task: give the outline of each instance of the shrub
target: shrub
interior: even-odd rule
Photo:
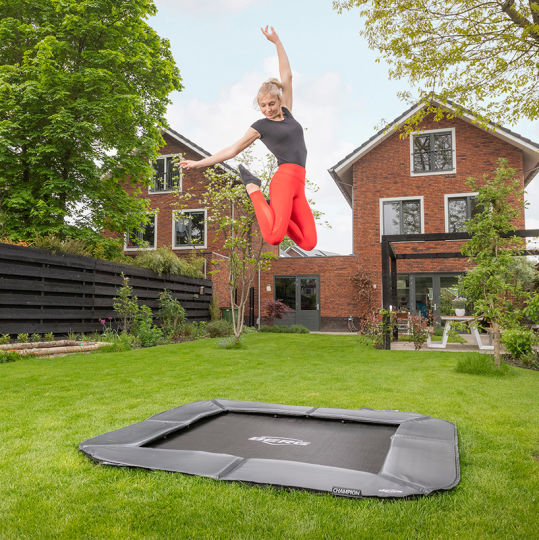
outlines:
[[[308,329],[305,326],[301,325],[295,324],[288,327],[288,331],[291,333],[302,333],[300,334],[310,333]]]
[[[139,312],[138,300],[136,296],[132,297],[132,287],[129,286],[129,279],[122,273],[123,284],[119,291],[118,296],[113,299],[113,307],[115,312],[119,315],[122,320],[122,328],[124,332],[129,332],[131,324]]]
[[[515,359],[520,360],[531,355],[533,346],[536,341],[536,337],[533,331],[525,328],[512,328],[505,331],[502,336],[502,342],[504,345],[507,352]]]
[[[539,323],[539,294],[535,293],[529,300],[524,311],[524,315],[534,323]]]
[[[410,335],[412,340],[414,344],[414,348],[416,351],[421,349],[422,345],[427,341],[427,319],[419,314],[414,315],[409,315],[409,321]]]
[[[211,321],[219,320],[221,318],[221,314],[219,306],[217,297],[213,294],[212,297],[209,308]]]
[[[33,333],[32,335],[31,333],[30,340],[32,342],[40,342],[41,340],[41,335],[37,333]]]
[[[263,325],[259,328],[261,332],[277,333],[309,333],[309,330],[305,327],[301,325],[281,326],[275,326]]]
[[[165,290],[160,295],[159,299],[160,305],[158,316],[163,325],[164,334],[170,339],[179,337],[183,329],[185,318],[185,311],[178,300],[174,299],[169,291]]]
[[[25,343],[29,342],[29,334],[27,333],[19,333],[17,336],[17,342],[21,343]]]
[[[50,333],[45,333],[43,337],[44,341],[49,341],[47,342],[54,341],[54,335],[51,331]]]
[[[509,373],[509,367],[503,363],[498,368],[496,365],[492,356],[488,354],[474,353],[460,353],[456,368],[455,368],[457,372],[477,375],[498,376],[503,376]]]
[[[97,352],[123,352],[131,350],[135,345],[137,340],[135,337],[125,333],[116,336],[111,340],[111,344],[99,348]]]
[[[141,305],[133,325],[133,332],[142,347],[151,347],[157,345],[159,341],[163,338],[163,334],[162,329],[153,324],[153,316],[152,311],[147,305]]]
[[[43,249],[46,249],[54,253],[62,252],[75,255],[90,256],[92,255],[92,249],[82,240],[69,238],[63,239],[53,234],[43,236],[36,236],[32,242],[32,247]]]
[[[206,329],[205,330],[206,324],[205,320],[198,323],[196,321],[191,323],[187,323],[184,327],[183,334],[186,337],[191,337],[195,339],[199,339],[207,336]]]
[[[282,319],[286,312],[294,311],[280,300],[269,300],[264,305],[264,311],[267,318],[270,319],[272,325],[275,319]]]
[[[0,337],[0,344],[9,344],[10,342],[10,335],[8,334],[2,334]]]
[[[4,363],[11,362],[15,361],[19,359],[21,355],[13,351],[0,351],[0,363]]]
[[[204,259],[200,257],[179,257],[168,247],[163,246],[154,250],[148,251],[141,253],[135,257],[134,262],[136,265],[148,268],[160,275],[164,274],[181,275],[191,277],[205,277],[202,271],[204,263]]]
[[[229,336],[233,334],[233,328],[231,323],[225,320],[221,319],[220,320],[212,321],[206,324],[205,329],[207,333],[211,338],[220,337],[224,337]]]

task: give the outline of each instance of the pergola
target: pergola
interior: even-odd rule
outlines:
[[[408,252],[399,254],[393,244],[404,242],[429,242],[453,240],[470,240],[471,236],[464,232],[450,233],[409,234],[395,235],[383,235],[381,248],[382,266],[382,305],[384,309],[389,311],[391,307],[397,305],[397,261],[404,259],[432,259],[467,258],[459,251],[450,252],[426,251],[419,253]],[[515,236],[523,238],[534,237],[539,237],[539,229],[524,230],[513,230],[504,237],[510,237]],[[391,333],[387,330],[384,335],[384,349],[390,350]],[[518,252],[522,255],[539,255],[539,248]],[[390,328],[386,323],[385,328]]]

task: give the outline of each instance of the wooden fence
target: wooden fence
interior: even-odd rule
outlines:
[[[208,320],[212,291],[211,280],[178,276],[160,276],[150,270],[129,265],[122,265],[98,259],[0,243],[0,334],[39,333],[65,334],[69,332],[84,333],[102,330],[104,325],[98,321],[113,317],[112,326],[116,327],[118,322],[113,309],[113,300],[122,284],[122,273],[127,277],[140,304],[145,304],[155,310],[159,307],[158,296],[165,288],[182,304],[189,320]]]

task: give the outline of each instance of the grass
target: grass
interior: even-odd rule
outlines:
[[[455,372],[459,353],[441,352],[379,351],[363,347],[356,336],[250,334],[244,337],[243,348],[227,350],[218,345],[219,338],[133,351],[70,356],[48,359],[26,358],[0,365],[0,538],[309,538],[537,538],[538,448],[538,415],[539,373],[510,367],[508,375],[496,378]],[[184,403],[217,397],[325,407],[397,409],[422,413],[457,423],[462,481],[454,490],[408,500],[345,499],[323,494],[265,488],[170,473],[96,465],[77,450],[79,441],[135,422]]]

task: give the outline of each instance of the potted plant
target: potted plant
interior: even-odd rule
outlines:
[[[466,300],[467,299],[458,297],[453,300],[453,307],[455,311],[455,315],[459,317],[465,316]]]

